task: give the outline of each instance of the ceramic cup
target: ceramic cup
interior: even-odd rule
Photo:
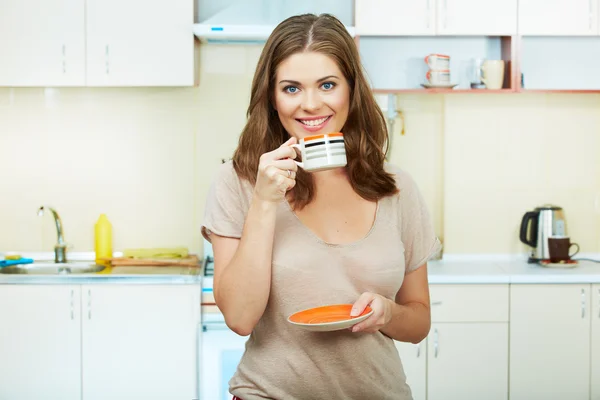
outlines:
[[[487,89],[501,89],[503,84],[504,78],[504,72],[505,64],[503,60],[485,60],[481,68],[482,74],[481,81],[485,84]]]
[[[426,77],[429,82],[433,85],[439,85],[450,84],[450,71],[448,70],[430,70],[426,73]]]
[[[316,172],[345,166],[347,162],[344,138],[341,132],[331,133],[311,136],[300,139],[300,143],[291,146],[300,150],[301,161],[295,161],[298,166],[309,172]]]
[[[438,54],[430,54],[424,58],[425,61],[428,65],[431,70],[450,70],[450,58],[448,55]]]
[[[570,242],[570,237],[560,236],[562,237],[549,237],[548,240],[549,253],[551,262],[567,261],[579,252],[579,244]],[[576,246],[576,250],[573,254],[569,254],[569,251],[572,246]]]

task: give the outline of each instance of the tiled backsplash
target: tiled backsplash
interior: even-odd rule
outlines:
[[[0,174],[0,250],[51,251],[56,238],[51,216],[38,217],[35,212],[42,203],[56,207],[63,219],[66,239],[75,251],[93,251],[93,226],[100,213],[106,213],[113,224],[115,249],[161,246],[187,246],[193,251],[201,251],[202,242],[199,230],[207,191],[219,161],[230,156],[243,126],[253,71],[260,50],[258,46],[202,46],[200,86],[196,88],[53,89],[0,89],[0,147],[4,159]],[[579,242],[583,252],[600,252],[600,96],[568,94],[462,95],[399,95],[398,104],[405,116],[405,136],[399,136],[400,123],[396,124],[391,161],[405,168],[415,177],[431,209],[438,234],[444,239],[446,253],[520,253],[525,250],[518,240],[517,232],[522,213],[548,201],[564,206],[573,240]]]

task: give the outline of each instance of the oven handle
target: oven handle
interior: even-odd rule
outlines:
[[[214,331],[230,331],[230,329],[226,324],[225,322],[213,322],[209,323],[206,323],[202,324],[202,330],[203,332]]]

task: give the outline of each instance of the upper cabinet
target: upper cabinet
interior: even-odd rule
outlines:
[[[356,34],[365,36],[434,35],[468,35],[509,36],[517,33],[517,0],[355,0],[355,10]]]
[[[586,36],[599,34],[598,23],[598,0],[519,0],[518,7],[519,34],[524,35],[573,36]]]
[[[386,36],[415,35],[436,35],[435,22],[435,0],[355,0],[355,27],[357,35]]]
[[[87,86],[191,86],[194,82],[194,37],[192,31],[194,20],[194,4],[192,0],[160,0],[156,1],[134,0],[86,0]]]
[[[443,35],[472,35],[505,36],[515,35],[517,32],[517,0],[437,0],[437,33]]]
[[[18,87],[35,86],[194,86],[194,0],[158,0],[150,2],[139,0],[2,0],[0,22],[0,86]]]
[[[85,82],[85,16],[83,0],[2,0],[0,8],[0,86],[82,86]]]

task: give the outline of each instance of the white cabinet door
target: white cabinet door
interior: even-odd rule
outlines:
[[[510,340],[510,400],[519,400],[543,399],[548,400],[590,400],[590,300],[591,284],[557,284],[555,285],[511,285]]]
[[[157,1],[135,0],[86,0],[87,64],[87,86],[192,86],[194,82],[194,36],[192,31],[194,19],[194,2],[189,0],[163,0]]]
[[[355,0],[355,26],[357,35],[372,36],[415,35],[435,35],[435,0]]]
[[[492,323],[433,323],[428,340],[428,356],[427,399],[432,400],[447,400],[452,399],[471,400],[506,400],[508,396],[508,323],[502,322]]]
[[[591,308],[592,312],[590,316],[592,320],[591,325],[591,373],[591,400],[600,400],[600,284],[592,285],[592,304]]]
[[[518,29],[520,35],[551,35],[555,36],[578,35],[598,35],[598,0],[518,0]]]
[[[517,0],[437,0],[437,33],[444,35],[515,35],[517,32]]]
[[[84,0],[1,0],[0,7],[0,86],[28,87],[37,86],[83,86],[85,82],[85,55]]]
[[[407,383],[410,387],[414,400],[426,400],[427,380],[427,338],[418,344],[394,341],[401,358],[405,374],[407,379]]]
[[[9,285],[0,285],[0,399],[21,400],[42,399],[49,400],[81,400],[81,371],[80,290],[78,286]]]
[[[162,286],[146,285],[90,285],[82,287],[83,395],[84,400],[129,400],[134,399],[157,400],[190,400],[198,397],[197,379],[199,375],[197,362],[198,350],[198,334],[200,319],[200,285],[166,285]]]

